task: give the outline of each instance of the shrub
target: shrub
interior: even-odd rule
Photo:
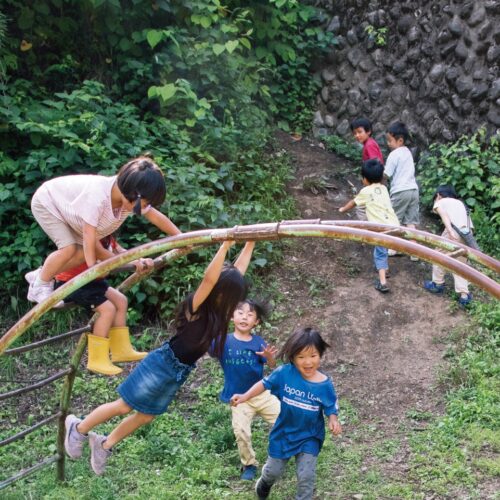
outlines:
[[[498,254],[500,239],[500,139],[499,134],[488,137],[484,129],[480,129],[470,137],[464,136],[454,143],[441,145],[435,144],[430,147],[430,153],[420,161],[419,166],[421,173],[419,179],[422,188],[421,199],[424,205],[430,207],[433,195],[438,186],[444,184],[450,184],[454,186],[458,195],[471,210],[471,214],[479,244],[484,251],[494,254]]]

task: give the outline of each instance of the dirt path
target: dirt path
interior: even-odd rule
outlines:
[[[406,256],[390,258],[390,293],[384,296],[374,289],[373,282],[376,277],[372,257],[373,247],[330,239],[302,240],[284,243],[284,264],[273,271],[271,279],[282,298],[277,305],[277,315],[284,318],[279,327],[279,337],[284,338],[297,326],[316,326],[325,334],[332,346],[323,365],[333,377],[341,399],[348,400],[357,410],[360,423],[375,425],[377,432],[364,434],[360,439],[369,447],[378,441],[396,438],[402,443],[396,460],[377,464],[383,473],[393,479],[407,470],[406,458],[409,452],[405,440],[404,424],[408,423],[408,412],[424,412],[441,413],[443,408],[443,394],[437,383],[439,371],[444,362],[445,339],[465,314],[456,308],[449,297],[434,297],[421,288],[422,280],[430,278],[430,265],[423,262],[413,262]],[[336,209],[352,197],[352,188],[347,179],[360,188],[359,168],[322,149],[317,142],[305,139],[295,143],[286,133],[277,136],[278,146],[290,154],[296,166],[295,178],[289,187],[297,202],[301,218],[342,219],[347,217]],[[325,190],[313,189],[321,184],[331,186]],[[346,428],[346,440],[353,429]]]

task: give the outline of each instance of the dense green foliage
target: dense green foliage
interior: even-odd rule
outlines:
[[[436,188],[443,184],[450,184],[454,186],[458,195],[471,210],[471,214],[479,244],[486,253],[498,254],[500,242],[500,135],[487,137],[484,130],[480,130],[470,137],[464,136],[454,143],[441,145],[435,144],[431,146],[429,154],[423,158],[419,164],[420,174],[419,178],[422,188],[421,198],[424,205],[430,208]]]
[[[283,219],[291,215],[291,206],[284,196],[283,184],[290,170],[284,158],[268,156],[271,151],[262,149],[269,137],[269,125],[276,119],[286,128],[299,129],[309,120],[308,107],[317,87],[309,73],[310,54],[331,47],[332,39],[315,26],[319,11],[293,0],[273,0],[256,2],[207,0],[183,1],[52,0],[30,4],[16,0],[7,0],[0,22],[0,88],[0,244],[3,249],[0,260],[4,273],[3,304],[8,298],[15,308],[26,287],[20,278],[25,271],[39,265],[52,247],[30,214],[29,201],[35,189],[46,179],[65,174],[90,172],[111,175],[129,158],[149,150],[164,170],[168,183],[168,197],[163,209],[183,231]],[[169,273],[168,283],[151,280],[137,298],[154,306],[158,302],[168,310],[172,304],[167,298],[175,298],[199,275],[189,266]],[[129,247],[160,235],[140,221],[127,221],[119,238]]]
[[[356,144],[341,137],[337,135],[329,135],[324,137],[323,136],[323,140],[328,150],[329,150],[335,153],[339,156],[346,159],[356,161],[360,161],[361,155],[361,148]]]

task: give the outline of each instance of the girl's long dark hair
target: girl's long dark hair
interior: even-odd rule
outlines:
[[[225,265],[216,284],[208,296],[198,309],[195,314],[207,318],[207,325],[205,333],[200,342],[207,350],[215,339],[214,353],[217,357],[221,356],[226,339],[230,321],[238,304],[246,298],[248,290],[248,285],[246,280],[239,270],[232,265]],[[193,294],[191,294],[179,305],[176,315],[176,326],[179,327],[185,320],[185,312],[188,306],[188,301]]]

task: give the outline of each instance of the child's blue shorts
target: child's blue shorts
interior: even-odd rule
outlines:
[[[186,365],[178,360],[171,349],[169,343],[167,342],[159,348],[149,353],[117,389],[118,392],[124,401],[135,410],[145,414],[158,415],[165,412],[178,390],[185,381],[195,365]]]

